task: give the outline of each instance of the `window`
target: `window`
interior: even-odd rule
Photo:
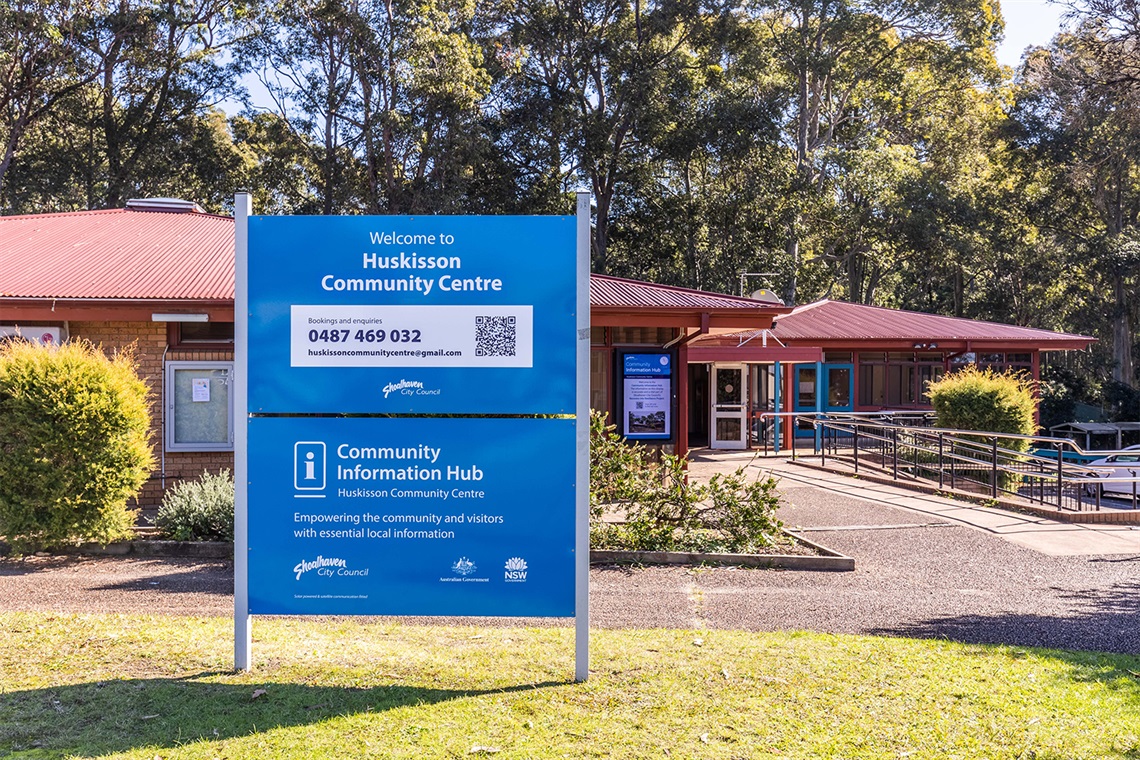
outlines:
[[[610,415],[610,368],[612,361],[612,352],[608,350],[592,350],[590,354],[590,405],[592,409]]]
[[[662,346],[672,340],[675,335],[674,328],[656,327],[610,327],[610,334],[612,345],[647,345]]]
[[[165,370],[164,396],[165,402],[164,429],[166,451],[233,451],[233,409],[232,388],[233,362],[204,362],[172,361],[167,363]]]
[[[232,346],[234,342],[234,322],[169,322],[168,327],[168,342],[172,347],[195,346],[207,346],[211,347]]]
[[[892,352],[887,353],[859,353],[859,405],[863,407],[894,407],[909,408],[929,406],[929,399],[926,393],[927,383],[943,375],[942,355],[933,353]]]

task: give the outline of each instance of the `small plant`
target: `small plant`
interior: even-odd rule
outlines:
[[[228,469],[224,469],[215,475],[205,470],[197,481],[182,481],[167,491],[157,514],[156,524],[161,534],[173,540],[188,541],[232,541],[234,534],[234,482]]]
[[[937,427],[1029,436],[1034,434],[1037,428],[1034,416],[1035,400],[1031,381],[1020,373],[998,373],[989,368],[983,369],[970,365],[928,384],[928,391],[937,416]],[[1012,452],[1026,452],[1030,445],[1030,440],[998,436],[992,438],[988,436],[962,436],[984,445],[995,445]],[[997,474],[998,488],[1009,491],[1016,491],[1021,479],[1019,474],[1003,470]],[[979,479],[992,483],[993,477],[984,472]]]
[[[653,461],[645,447],[623,441],[600,413],[593,413],[591,420],[591,543],[592,547],[650,551],[729,552],[755,552],[777,544],[781,523],[774,517],[780,503],[774,477],[750,479],[743,467],[730,474],[715,474],[706,485],[688,480],[686,459],[670,454],[661,454],[659,461]]]

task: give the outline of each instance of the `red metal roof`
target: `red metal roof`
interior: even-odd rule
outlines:
[[[234,224],[232,218],[192,212],[173,213],[118,209],[4,217],[0,217],[0,298],[207,300],[233,300],[234,296]]]
[[[754,309],[770,314],[778,314],[788,311],[781,307],[747,298],[739,297],[596,274],[591,274],[590,279],[590,306],[626,309],[644,308],[697,310],[738,309]]]
[[[1096,340],[1092,337],[969,319],[959,318],[828,300],[796,307],[791,313],[778,316],[771,334],[782,341],[870,341],[874,340],[933,341],[996,341],[1044,343],[1082,341],[1087,344]]]

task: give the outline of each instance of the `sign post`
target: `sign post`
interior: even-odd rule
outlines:
[[[576,679],[586,679],[588,627],[588,258],[588,197],[581,195],[577,217],[250,217],[248,195],[236,198],[238,398],[248,415],[238,434],[235,563],[235,667],[250,668],[250,614],[576,616],[578,637]]]

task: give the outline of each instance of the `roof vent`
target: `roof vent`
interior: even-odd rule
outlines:
[[[139,211],[158,211],[170,213],[204,213],[204,209],[194,202],[175,198],[146,198],[144,199],[129,199],[126,204],[127,209]]]

